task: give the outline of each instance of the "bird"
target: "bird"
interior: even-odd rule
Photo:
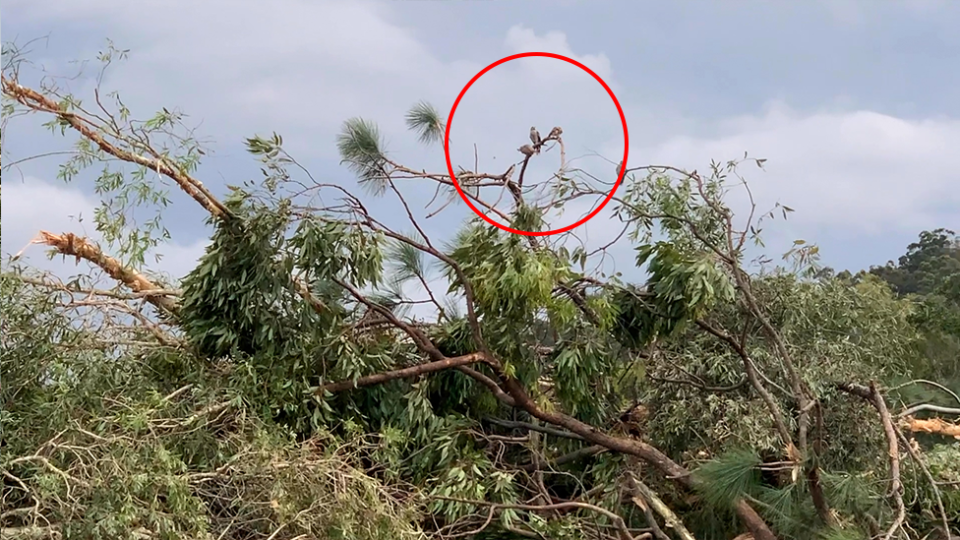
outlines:
[[[535,152],[535,150],[531,145],[527,144],[526,144],[517,149],[519,150],[518,151],[528,157],[532,156]]]
[[[562,131],[561,127],[557,126],[557,127],[552,128],[548,135],[547,139],[551,139],[551,140],[559,138],[559,137],[562,133]]]
[[[541,136],[538,131],[535,127],[530,127],[530,138],[535,148],[542,144]]]

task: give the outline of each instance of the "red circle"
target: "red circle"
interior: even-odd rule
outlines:
[[[629,142],[627,123],[621,106],[616,97],[605,81],[589,68],[577,61],[559,54],[544,52],[528,52],[511,55],[494,62],[483,69],[468,82],[457,97],[447,118],[444,140],[444,150],[449,174],[460,196],[473,211],[487,222],[503,230],[526,236],[547,236],[568,231],[583,224],[597,215],[611,199],[624,178],[628,154]],[[610,192],[601,204],[588,215],[571,225],[558,229],[539,232],[531,232],[514,229],[496,222],[478,210],[464,193],[454,173],[450,156],[449,143],[450,130],[454,114],[462,98],[470,87],[482,76],[495,67],[509,61],[525,57],[546,57],[562,60],[578,67],[588,73],[605,89],[617,108],[623,128],[624,140],[624,153],[617,180]]]

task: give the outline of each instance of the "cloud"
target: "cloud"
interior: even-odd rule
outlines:
[[[88,238],[103,245],[101,235],[96,231],[92,220],[98,201],[74,187],[51,184],[37,178],[27,176],[23,182],[9,183],[3,192],[2,205],[3,224],[2,233],[2,250],[5,257],[22,251],[21,261],[37,269],[50,272],[63,279],[77,273],[72,260],[59,257],[48,260],[45,254],[48,250],[46,246],[29,244],[42,229],[56,234],[69,232]],[[161,273],[180,278],[193,269],[208,243],[205,238],[189,244],[168,243],[156,250],[164,256],[158,264],[148,258],[147,265],[154,273]]]
[[[790,220],[797,227],[821,232],[842,231],[846,234],[876,235],[891,231],[918,230],[960,221],[960,191],[956,187],[956,171],[960,169],[960,120],[945,118],[909,120],[870,111],[836,111],[802,114],[782,103],[772,102],[760,114],[735,117],[720,122],[715,137],[674,136],[663,142],[631,150],[630,165],[671,164],[690,169],[706,170],[712,158],[721,162],[742,157],[745,151],[751,157],[768,159],[763,173],[751,165],[743,170],[757,199],[760,210],[769,209],[777,200],[797,210]]]
[[[688,103],[771,97],[774,81],[801,88],[813,81],[830,93],[844,77],[820,73],[800,79],[778,77],[780,57],[739,89],[716,88],[718,57],[750,40],[741,33],[690,60],[678,60],[678,82],[648,75],[655,62],[669,62],[657,55],[627,57],[638,66],[621,64],[620,50],[593,34],[585,37],[607,45],[572,46],[558,19],[547,27],[498,22],[499,47],[466,54],[468,47],[428,48],[431,27],[400,24],[398,4],[348,1],[258,3],[251,0],[133,3],[118,0],[77,0],[51,10],[25,0],[13,0],[3,5],[8,17],[44,30],[56,24],[52,39],[67,41],[70,47],[44,65],[67,67],[67,57],[93,57],[105,36],[132,52],[129,61],[109,71],[107,89],[118,89],[139,118],[163,107],[179,106],[203,124],[198,134],[217,140],[214,173],[202,168],[202,179],[218,193],[221,176],[234,185],[256,174],[256,164],[240,148],[243,137],[278,130],[298,159],[321,180],[355,188],[351,175],[337,165],[335,138],[344,119],[358,115],[378,122],[392,156],[416,169],[445,170],[442,149],[417,145],[404,126],[403,115],[416,100],[427,99],[445,113],[467,80],[500,55],[528,51],[556,52],[579,60],[602,76],[621,99],[631,129],[631,165],[657,162],[704,170],[711,159],[726,160],[744,155],[767,158],[767,172],[745,169],[762,210],[778,200],[798,210],[776,234],[813,240],[844,238],[857,245],[892,231],[915,231],[960,220],[953,173],[957,170],[958,123],[951,118],[908,119],[878,112],[853,92],[850,103],[818,112],[806,103],[771,103],[761,111],[720,120],[691,116],[679,94],[697,97]],[[473,170],[475,155],[481,170],[498,173],[517,161],[530,124],[545,132],[554,125],[563,126],[569,160],[592,173],[613,177],[613,165],[623,153],[622,131],[616,109],[601,86],[574,66],[543,57],[505,63],[483,76],[465,96],[452,123],[453,163]],[[530,181],[547,179],[558,167],[556,152],[541,155],[528,172]],[[403,186],[416,213],[432,195],[434,187],[409,184]],[[611,236],[600,215],[583,234],[596,243]],[[856,17],[868,3],[829,3],[840,17]],[[445,217],[426,222],[431,236],[447,235],[456,224]],[[32,135],[25,133],[17,136],[32,151]],[[669,99],[650,106],[658,92],[666,92]],[[462,204],[450,214],[471,215]],[[840,42],[845,55],[856,48]],[[706,28],[706,19],[688,19]],[[798,18],[791,10],[783,18]],[[7,217],[8,227],[19,218]]]
[[[417,166],[445,168],[440,148],[423,149],[408,135],[403,116],[416,101],[428,100],[446,113],[465,83],[496,57],[442,61],[422,44],[417,29],[395,24],[392,3],[283,1],[283,8],[250,0],[152,3],[149,8],[117,0],[80,0],[60,11],[43,10],[30,3],[16,3],[11,10],[21,20],[82,22],[93,27],[84,34],[108,36],[120,47],[133,49],[127,62],[110,68],[105,85],[120,92],[126,104],[142,117],[162,108],[178,108],[191,115],[191,121],[232,153],[246,135],[282,132],[289,147],[299,158],[337,162],[335,139],[343,120],[358,115],[379,123],[388,150]],[[581,69],[556,59],[525,58],[499,66],[477,81],[463,99],[452,124],[454,162],[466,165],[474,163],[474,142],[482,167],[501,171],[520,157],[515,149],[525,142],[530,125],[539,125],[544,133],[557,124],[564,127],[572,154],[582,155],[596,149],[595,141],[622,140],[622,132],[616,108],[602,87]],[[568,55],[591,67],[616,89],[610,60],[602,53],[574,54],[564,33],[514,26],[503,34],[505,51],[538,50]],[[100,39],[74,54],[92,57]]]
[[[53,22],[84,23],[90,27],[82,37],[97,36],[74,55],[92,58],[108,36],[121,48],[132,49],[127,62],[109,69],[105,85],[118,89],[131,109],[147,115],[163,106],[178,106],[223,134],[274,129],[297,131],[309,136],[322,131],[326,137],[321,144],[309,143],[312,150],[331,151],[333,134],[345,118],[359,114],[381,117],[390,112],[402,126],[402,112],[413,103],[414,93],[430,86],[423,77],[454,75],[460,70],[441,66],[419,42],[413,29],[389,23],[390,6],[365,2],[284,2],[282,7],[248,0],[197,2],[172,1],[145,5],[112,0],[79,1],[59,10],[47,10],[29,3],[15,4],[11,10],[18,18],[48,25]]]
[[[576,55],[569,44],[565,33],[558,31],[550,31],[538,36],[534,30],[517,24],[508,30],[505,41],[505,46],[511,53],[536,52],[549,52],[565,56],[584,64],[602,78],[606,79],[612,76],[613,72],[610,60],[605,54],[587,55]],[[533,64],[537,66],[547,65],[554,68],[549,70],[541,69],[537,73],[552,76],[556,74],[565,74],[569,76],[575,70],[563,69],[555,69],[558,64],[554,62],[543,64]]]

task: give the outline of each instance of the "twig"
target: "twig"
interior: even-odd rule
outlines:
[[[896,391],[913,384],[925,384],[937,388],[950,395],[960,404],[960,396],[944,385],[936,382],[924,379],[915,379],[889,389],[887,393]]]
[[[509,421],[491,417],[485,418],[485,420],[491,423],[510,429],[521,429],[540,432],[554,436],[579,440],[583,440],[582,436],[571,432],[540,425],[536,425],[531,423],[518,421]]]

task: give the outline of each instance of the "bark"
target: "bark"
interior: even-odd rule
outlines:
[[[324,385],[317,390],[317,394],[321,395],[325,392],[335,393],[351,389],[375,385],[396,379],[413,377],[436,372],[452,368],[464,366],[481,361],[483,357],[479,352],[471,354],[417,365],[392,371],[378,373],[353,380],[346,380]]]
[[[686,529],[679,517],[663,502],[655,492],[641,481],[628,474],[628,482],[631,489],[641,501],[646,503],[662,516],[664,520],[665,527],[671,529],[683,540],[697,540],[690,531]],[[648,520],[652,527],[656,528],[656,522],[648,516]],[[642,505],[641,509],[645,509]]]
[[[614,437],[600,431],[596,428],[567,415],[541,410],[526,393],[516,379],[503,376],[502,380],[507,392],[512,396],[518,407],[540,420],[566,429],[581,436],[587,441],[621,453],[637,456],[653,466],[666,476],[686,487],[692,489],[696,488],[696,483],[690,472],[672,460],[655,447],[647,443],[638,440]],[[737,515],[757,540],[776,540],[775,534],[754,509],[745,500],[739,500],[735,507]]]
[[[891,473],[891,484],[890,491],[897,509],[897,517],[884,536],[884,540],[891,539],[904,522],[906,515],[905,505],[902,497],[903,489],[900,472],[899,442],[896,430],[884,399],[875,383],[871,382],[870,389],[872,396],[872,402],[879,412],[885,435],[887,439]]]
[[[960,439],[960,425],[951,423],[939,418],[923,419],[919,419],[908,417],[903,422],[904,426],[913,433],[920,432],[949,436]]]
[[[884,535],[884,540],[890,540],[902,526],[906,516],[906,510],[902,495],[903,491],[900,470],[900,456],[898,435],[885,401],[875,382],[871,382],[869,386],[865,386],[853,383],[837,383],[836,387],[843,391],[857,396],[869,402],[878,411],[887,443],[887,450],[891,473],[891,480],[890,495],[893,499],[897,512],[897,517]]]
[[[78,263],[82,259],[86,260],[101,268],[114,279],[124,284],[136,293],[148,293],[155,290],[162,290],[144,276],[135,270],[124,266],[120,261],[103,253],[100,248],[83,238],[70,233],[59,235],[45,231],[40,231],[39,237],[33,242],[51,246],[63,255],[75,257]],[[165,295],[151,296],[146,294],[145,299],[155,306],[169,314],[177,314],[179,305],[173,299]]]

